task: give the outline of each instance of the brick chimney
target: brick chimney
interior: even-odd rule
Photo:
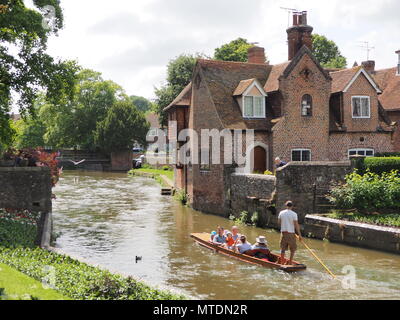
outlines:
[[[293,12],[293,26],[287,29],[288,37],[288,59],[292,60],[300,49],[305,45],[312,51],[312,34],[313,28],[307,24],[307,10],[302,12]]]
[[[265,52],[264,48],[256,46],[254,46],[248,49],[248,63],[261,64],[265,64],[266,62]]]
[[[400,76],[400,50],[398,50],[399,51],[396,51],[397,56],[398,54],[398,60],[397,71],[397,75]]]
[[[375,73],[375,61],[371,60],[366,61],[362,62],[362,66],[363,66],[365,70],[372,74]]]

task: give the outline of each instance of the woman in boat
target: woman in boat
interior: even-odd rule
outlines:
[[[239,253],[244,254],[248,251],[252,249],[251,243],[247,242],[247,239],[245,235],[241,235],[240,238],[239,242],[235,247],[235,248]]]

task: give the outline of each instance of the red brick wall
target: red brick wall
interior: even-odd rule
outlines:
[[[282,112],[284,116],[281,121],[276,124],[273,129],[273,157],[279,157],[286,162],[291,161],[291,150],[299,148],[310,149],[311,151],[312,161],[320,161],[329,160],[328,148],[329,132],[329,103],[331,87],[331,81],[326,78],[308,55],[304,55],[303,57],[287,78],[280,80],[280,86],[283,98],[282,105]],[[313,113],[311,117],[303,117],[301,114],[301,101],[304,94],[312,95],[313,101]],[[300,73],[307,68],[311,73],[307,79]]]
[[[335,161],[341,161],[348,160],[348,150],[351,149],[361,148],[364,149],[374,149],[375,153],[388,152],[393,152],[393,146],[391,137],[391,133],[382,133],[372,132],[370,133],[332,133],[330,137],[329,144],[329,154],[330,160]],[[362,143],[361,138],[365,139]]]
[[[394,145],[393,146],[393,151],[398,152],[400,152],[400,111],[391,111],[390,113],[389,111],[389,116],[392,122],[397,122],[397,127],[395,132],[393,136]]]
[[[362,73],[355,81],[346,93],[343,94],[343,98],[344,122],[344,126],[346,126],[348,131],[376,131],[379,124],[378,101],[378,97],[375,89],[371,85],[365,76]],[[370,96],[371,110],[371,119],[352,119],[352,96]]]

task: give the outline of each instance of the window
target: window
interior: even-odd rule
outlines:
[[[355,96],[351,98],[353,99],[352,100],[353,118],[370,118],[370,97],[368,96]]]
[[[211,167],[212,159],[211,150],[209,149],[200,149],[199,160],[200,158],[200,171],[210,171]]]
[[[348,154],[349,158],[356,155],[368,157],[374,157],[375,153],[374,149],[350,149],[348,152]]]
[[[247,118],[265,118],[265,98],[262,96],[244,96],[244,117]]]
[[[296,149],[292,150],[292,161],[311,161],[311,151],[308,149]]]
[[[309,117],[312,116],[312,97],[309,95],[307,94],[303,96],[301,104],[301,115],[305,117]]]

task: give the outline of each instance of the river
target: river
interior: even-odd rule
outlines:
[[[141,177],[129,177],[125,174],[96,172],[66,171],[53,191],[57,197],[53,204],[54,230],[60,234],[56,246],[68,254],[81,257],[110,270],[132,276],[149,284],[163,288],[168,288],[196,299],[233,299],[237,300],[304,299],[400,299],[400,256],[315,240],[305,239],[308,244],[342,281],[333,280],[300,244],[295,259],[307,265],[308,269],[295,275],[251,265],[216,254],[194,243],[189,234],[195,232],[209,232],[219,225],[229,228],[234,224],[227,219],[201,213],[181,205],[171,198],[160,195],[160,186],[153,180]],[[241,231],[253,242],[258,235],[265,235],[273,252],[279,249],[279,233],[273,230],[266,230],[248,226],[240,226]],[[139,262],[134,261],[136,256],[143,257]]]

